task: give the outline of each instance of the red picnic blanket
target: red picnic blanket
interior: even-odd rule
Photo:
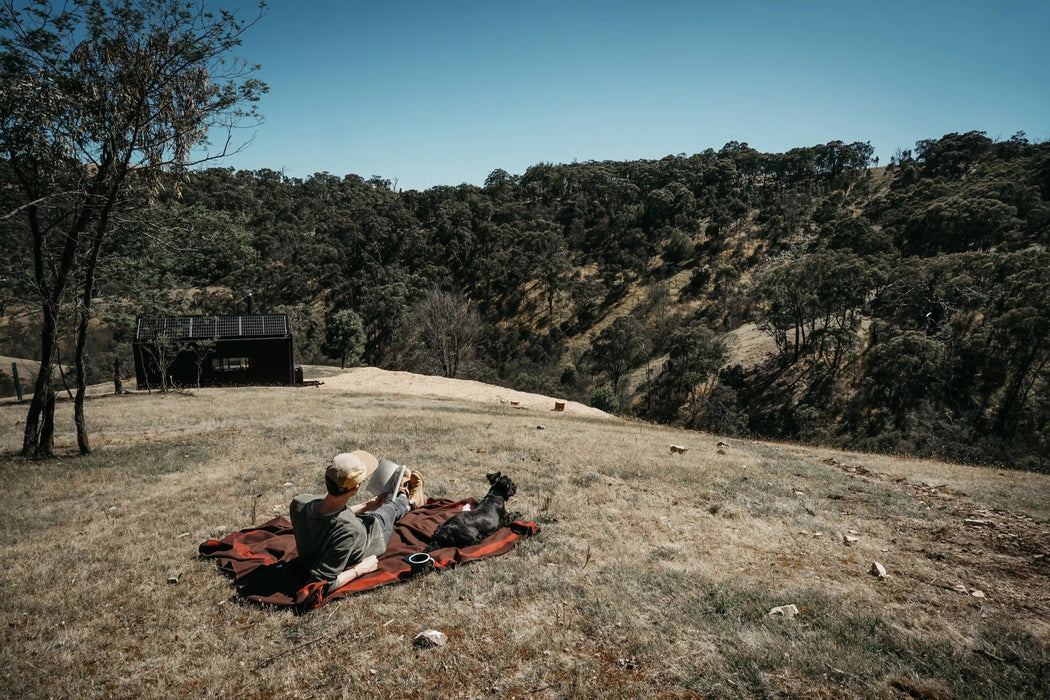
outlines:
[[[230,534],[220,540],[209,540],[198,546],[201,557],[217,559],[221,569],[233,575],[238,593],[255,603],[285,607],[293,606],[302,611],[311,610],[330,601],[359,593],[378,586],[403,580],[413,576],[411,568],[403,559],[405,555],[424,551],[438,525],[462,510],[464,505],[477,506],[475,499],[456,501],[430,498],[425,506],[413,510],[398,520],[386,551],[379,559],[376,571],[357,578],[327,596],[323,596],[324,582],[309,582],[307,571],[298,558],[291,523],[280,516],[262,525]],[[510,551],[521,537],[539,533],[539,527],[532,522],[516,521],[509,526],[496,531],[479,544],[463,548],[442,548],[431,552],[435,569],[446,569]]]

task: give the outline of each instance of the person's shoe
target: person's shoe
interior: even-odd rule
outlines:
[[[407,494],[410,505],[413,509],[420,507],[426,504],[427,499],[424,493],[424,478],[420,471],[416,470],[412,470],[408,478],[408,487]]]
[[[408,497],[409,491],[410,479],[412,474],[412,470],[406,467],[403,473],[397,494],[404,494]]]

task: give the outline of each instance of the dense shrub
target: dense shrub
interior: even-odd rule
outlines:
[[[614,390],[608,386],[603,386],[594,391],[590,398],[590,406],[609,413],[616,413],[619,408],[619,401]]]

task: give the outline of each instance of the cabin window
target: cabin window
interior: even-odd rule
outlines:
[[[218,373],[231,373],[248,371],[251,365],[249,357],[223,357],[221,358],[213,358],[212,361],[213,370]]]

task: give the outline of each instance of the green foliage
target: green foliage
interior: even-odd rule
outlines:
[[[34,302],[43,316],[39,372],[26,421],[22,454],[28,457],[50,457],[52,450],[54,411],[52,375],[66,309],[71,306],[77,390],[73,411],[82,455],[89,452],[84,415],[87,334],[103,244],[122,211],[134,207],[136,190],[155,196],[166,183],[178,193],[183,175],[207,141],[209,129],[231,129],[242,119],[257,116],[251,104],[267,88],[249,75],[255,69],[228,57],[248,25],[230,12],[207,13],[202,4],[177,0],[100,0],[65,4],[4,2],[0,7],[0,150],[17,192],[14,213],[22,213],[31,244],[14,247],[33,256],[16,261],[11,272],[33,273]]]
[[[655,417],[668,422],[680,421],[689,427],[697,427],[697,421],[713,391],[717,372],[726,359],[728,351],[722,339],[706,325],[695,323],[675,331],[671,336],[667,361],[655,380],[652,392],[654,400],[653,411]]]
[[[513,384],[513,388],[520,391],[556,397],[564,395],[565,386],[560,383],[557,376],[540,371],[521,371],[516,374]]]
[[[636,366],[649,356],[651,344],[643,324],[632,316],[622,316],[617,318],[599,334],[592,344],[591,349],[596,365],[606,373],[614,390],[618,389],[622,378],[632,367]]]
[[[591,406],[607,413],[615,414],[619,409],[619,402],[616,391],[610,386],[602,386],[595,390],[592,394],[589,402]]]
[[[691,258],[694,252],[694,247],[692,242],[686,234],[678,229],[673,229],[663,249],[663,259],[668,263],[674,265],[681,263]]]
[[[334,312],[329,318],[325,326],[325,336],[324,351],[332,356],[340,358],[340,367],[344,369],[348,360],[352,365],[357,363],[363,355],[365,344],[365,333],[361,317],[356,312],[347,309]]]
[[[96,298],[119,351],[137,311],[232,313],[245,312],[250,289],[256,311],[285,311],[292,317],[299,358],[323,362],[324,317],[343,309],[358,314],[365,335],[362,361],[374,366],[466,375],[514,387],[587,399],[598,374],[623,405],[644,403],[654,419],[725,432],[811,439],[841,445],[1045,467],[1050,454],[1045,277],[1050,230],[1050,145],[1029,143],[1022,134],[1000,143],[974,132],[930,139],[896,155],[886,172],[866,170],[874,160],[870,144],[834,142],[763,154],[743,143],[655,160],[534,165],[520,175],[494,170],[485,183],[397,193],[388,180],[318,173],[301,180],[267,169],[249,172],[215,168],[191,173],[181,182],[182,200],[172,197],[177,182],[169,180],[139,217],[123,206],[98,271]],[[676,333],[688,318],[703,319],[714,335],[753,322],[775,342],[775,358],[749,357],[749,365],[722,371],[702,358],[707,336],[684,342]],[[27,221],[16,217],[0,222],[0,247],[13,253],[0,264],[8,283],[0,299],[11,310],[34,288]],[[460,345],[438,313],[422,313],[421,301],[441,289],[473,310],[471,341]],[[632,395],[622,394],[628,371],[668,355],[668,367]],[[16,188],[0,188],[0,206],[11,209]],[[0,180],[12,183],[11,162],[0,161]],[[25,340],[8,329],[11,348]]]
[[[917,159],[923,163],[924,173],[932,178],[942,176],[952,178],[960,177],[970,170],[984,155],[992,151],[993,143],[984,132],[972,131],[964,134],[952,133],[941,138],[920,140],[916,145]]]

